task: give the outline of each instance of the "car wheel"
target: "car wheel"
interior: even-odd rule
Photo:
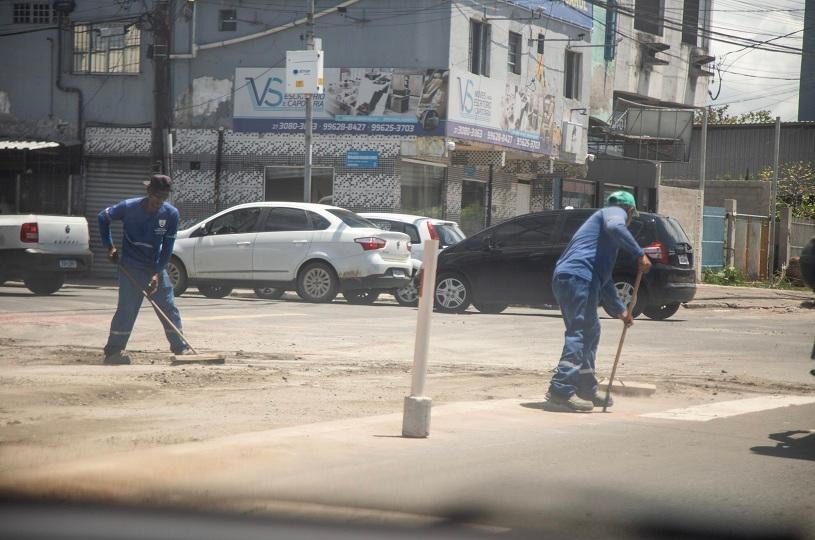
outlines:
[[[380,293],[378,291],[362,289],[364,290],[357,290],[345,291],[343,294],[348,303],[359,305],[372,305],[378,298]]]
[[[643,313],[652,320],[664,320],[674,315],[678,310],[680,306],[680,303],[671,303],[669,304],[649,306],[643,309]]]
[[[25,276],[24,281],[25,286],[32,292],[37,295],[49,295],[55,293],[63,286],[65,279],[64,273],[47,273],[37,272]]]
[[[498,314],[504,311],[508,306],[507,304],[485,303],[473,302],[474,307],[481,313],[490,314]]]
[[[320,262],[313,262],[305,266],[301,271],[298,277],[298,286],[297,293],[304,301],[315,303],[329,303],[336,297],[338,290],[338,279],[333,269],[328,264]]]
[[[628,278],[615,278],[615,287],[618,297],[627,308],[632,298],[634,290],[634,281]],[[638,293],[638,298],[637,303],[632,312],[632,316],[635,318],[642,314],[644,302],[644,292],[641,287]],[[611,317],[613,317],[612,313],[603,305],[604,312]]]
[[[178,297],[186,292],[188,285],[188,278],[186,270],[182,262],[176,257],[171,257],[170,261],[168,262],[166,270],[172,286],[173,288],[174,296]]]
[[[411,307],[416,307],[418,304],[418,291],[415,283],[411,282],[410,284],[402,288],[393,290],[393,294],[398,304],[402,306]]]
[[[254,291],[257,297],[262,299],[266,299],[275,300],[279,299],[286,293],[285,289],[268,287],[263,288],[255,288]]]
[[[434,297],[436,309],[441,312],[448,313],[462,313],[468,308],[471,302],[471,296],[469,285],[460,275],[447,273],[442,275],[438,278]]]
[[[225,285],[199,285],[198,289],[201,294],[208,298],[218,299],[223,298],[227,296],[231,293],[233,289]]]

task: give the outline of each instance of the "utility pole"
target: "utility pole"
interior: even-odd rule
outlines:
[[[152,168],[154,172],[169,174],[169,159],[168,136],[171,123],[172,111],[170,103],[170,62],[169,58],[171,38],[171,32],[169,0],[155,0],[152,16],[153,47],[154,87],[154,112],[151,136],[151,150]]]
[[[779,174],[779,160],[780,148],[781,126],[781,118],[776,116],[775,129],[773,164],[773,176],[769,212],[768,251],[768,278],[771,284],[773,283],[773,276],[775,252],[775,230],[777,190]]]
[[[707,138],[709,110],[706,106],[705,108],[702,121],[702,125],[700,145],[700,167],[699,176],[700,206],[699,223],[697,244],[699,248],[697,254],[697,279],[701,280],[702,273],[703,255],[704,243],[703,245],[704,225],[705,192],[706,172]]]
[[[311,203],[312,183],[312,166],[313,158],[312,153],[313,121],[313,94],[310,93],[305,95],[305,153],[304,176],[304,202]],[[307,0],[308,14],[307,12],[306,50],[314,50],[315,44],[313,28],[314,24],[314,18],[315,4],[314,0]]]

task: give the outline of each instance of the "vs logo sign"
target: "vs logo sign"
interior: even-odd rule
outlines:
[[[256,108],[269,107],[278,107],[283,103],[284,95],[277,85],[283,85],[284,81],[278,77],[268,77],[262,89],[259,89],[256,78],[250,77],[245,77],[253,103]]]
[[[470,79],[466,79],[458,76],[460,100],[460,106],[463,113],[472,113],[474,106],[474,94],[473,96],[474,81]]]

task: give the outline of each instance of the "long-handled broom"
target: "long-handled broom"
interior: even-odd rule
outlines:
[[[606,392],[603,408],[604,414],[607,410],[608,402],[611,390],[626,335],[628,329],[628,325],[625,325],[622,332],[615,359]],[[630,315],[633,311],[635,305],[636,306],[638,295],[638,289],[639,289],[642,277],[642,271],[639,271],[636,278],[632,297],[627,308]]]
[[[141,287],[133,276],[127,271],[123,265],[119,264],[119,268],[135,287],[139,289],[143,295],[151,304],[157,313],[172,329],[187,345],[193,354],[180,356],[174,355],[171,364],[176,365],[193,363],[214,364],[225,364],[225,356],[217,354],[199,354],[186,337],[180,330],[161,309],[146,290]]]

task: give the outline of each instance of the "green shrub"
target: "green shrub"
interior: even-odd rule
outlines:
[[[736,267],[731,266],[718,269],[705,269],[703,273],[703,283],[721,285],[734,285],[743,284],[745,280],[743,275]]]

